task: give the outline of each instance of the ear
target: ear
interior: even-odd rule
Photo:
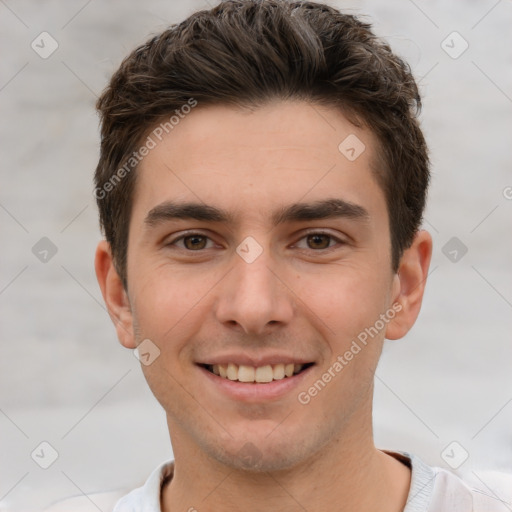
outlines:
[[[124,347],[132,349],[136,348],[133,325],[133,319],[130,305],[128,295],[123,286],[122,281],[114,265],[110,247],[110,245],[107,241],[103,240],[98,245],[95,257],[95,269],[97,278],[109,315],[115,326],[118,338],[120,342]]]
[[[421,230],[416,235],[410,247],[405,250],[400,261],[398,272],[394,276],[392,304],[400,304],[401,308],[392,320],[387,325],[385,337],[392,340],[402,338],[413,326],[420,312],[423,297],[432,253],[432,237],[427,231]]]

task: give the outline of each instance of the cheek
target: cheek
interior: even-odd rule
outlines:
[[[134,296],[133,305],[133,311],[142,339],[149,338],[155,341],[162,349],[176,351],[181,349],[185,344],[185,340],[191,336],[193,330],[201,326],[201,319],[205,317],[205,310],[208,306],[208,293],[218,280],[215,273],[201,273],[184,270],[168,264],[152,265],[145,270],[139,269],[136,280],[133,284],[132,292]]]
[[[180,383],[190,380],[192,368],[188,363],[191,358],[189,341],[200,327],[205,316],[204,308],[208,306],[205,296],[211,287],[207,280],[194,277],[189,273],[185,276],[165,265],[139,272],[137,286],[134,282],[134,292],[136,296],[133,309],[133,316],[138,328],[138,342],[149,338],[158,348],[158,356],[148,365],[142,365],[142,370],[149,385],[159,402],[166,408],[185,402],[187,398],[186,394],[182,395],[183,390]]]
[[[341,265],[332,272],[301,277],[300,284],[297,294],[317,320],[318,325],[325,334],[327,339],[332,339],[334,344],[340,344],[342,348],[350,340],[366,328],[374,324],[386,307],[389,291],[387,282],[369,268],[361,269]]]

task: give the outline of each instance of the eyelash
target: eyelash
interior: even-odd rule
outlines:
[[[299,250],[306,251],[312,251],[316,253],[329,252],[335,249],[337,245],[342,246],[347,245],[347,242],[327,232],[319,231],[312,231],[304,234],[299,240],[300,241],[310,236],[315,235],[320,235],[329,237],[330,241],[336,241],[337,243],[324,249],[312,249],[308,248]],[[190,237],[198,236],[199,237],[206,238],[212,242],[211,238],[204,234],[199,232],[189,232],[182,235],[177,238],[166,243],[166,246],[174,246],[178,242]],[[179,249],[190,253],[195,253],[193,252],[201,253],[209,248],[200,249],[196,250],[191,250],[184,247],[179,247]],[[294,245],[298,244],[296,242]]]

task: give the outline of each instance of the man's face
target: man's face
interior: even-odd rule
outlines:
[[[373,376],[382,347],[386,323],[377,320],[390,309],[397,296],[396,277],[392,274],[390,238],[385,198],[369,166],[375,159],[376,140],[368,130],[355,128],[340,112],[301,102],[277,102],[251,112],[219,106],[193,109],[144,159],[139,168],[130,227],[127,270],[128,292],[137,344],[147,338],[159,348],[160,356],[142,369],[154,394],[165,408],[173,441],[194,444],[210,457],[234,467],[250,467],[268,470],[290,467],[321,451],[343,436],[369,436]],[[338,150],[340,143],[354,134],[366,147],[354,161],[361,148]],[[299,374],[283,377],[283,371],[292,364]],[[228,376],[250,382],[242,382],[218,375],[227,365]],[[197,207],[179,208],[193,202]],[[254,383],[255,378],[272,382]],[[366,345],[360,341],[366,331]]]

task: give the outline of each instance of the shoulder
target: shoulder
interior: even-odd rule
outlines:
[[[494,471],[482,471],[457,474],[442,468],[428,466],[417,457],[411,456],[413,471],[416,470],[416,476],[421,476],[415,483],[418,491],[421,485],[422,490],[429,488],[429,492],[424,497],[424,504],[429,506],[423,510],[439,512],[510,512],[512,504],[512,474],[502,473]],[[411,494],[409,499],[413,501],[415,496]]]
[[[442,468],[428,465],[419,457],[407,452],[397,452],[385,451],[389,455],[393,456],[411,468],[411,483],[404,512],[512,512],[512,474],[494,471],[470,471],[466,473],[452,472]]]
[[[470,489],[473,497],[474,512],[510,512],[512,509],[512,473],[508,473],[496,471],[479,471],[473,471],[467,474],[462,474],[461,478]]]
[[[59,502],[44,510],[44,512],[98,512],[98,510],[105,512],[160,512],[160,493],[162,482],[166,479],[172,477],[173,469],[173,461],[166,461],[158,466],[150,475],[144,485],[130,492],[124,491],[109,492],[77,497],[64,500]]]
[[[64,500],[54,504],[44,510],[44,512],[98,512],[98,509],[106,512],[108,511],[112,511],[116,503],[125,495],[127,491],[118,491],[116,492],[108,492],[75,497]]]
[[[158,466],[151,474],[143,486],[132,491],[117,502],[112,512],[161,512],[160,501],[160,497],[163,481],[173,477],[174,465],[173,461],[166,461]]]

